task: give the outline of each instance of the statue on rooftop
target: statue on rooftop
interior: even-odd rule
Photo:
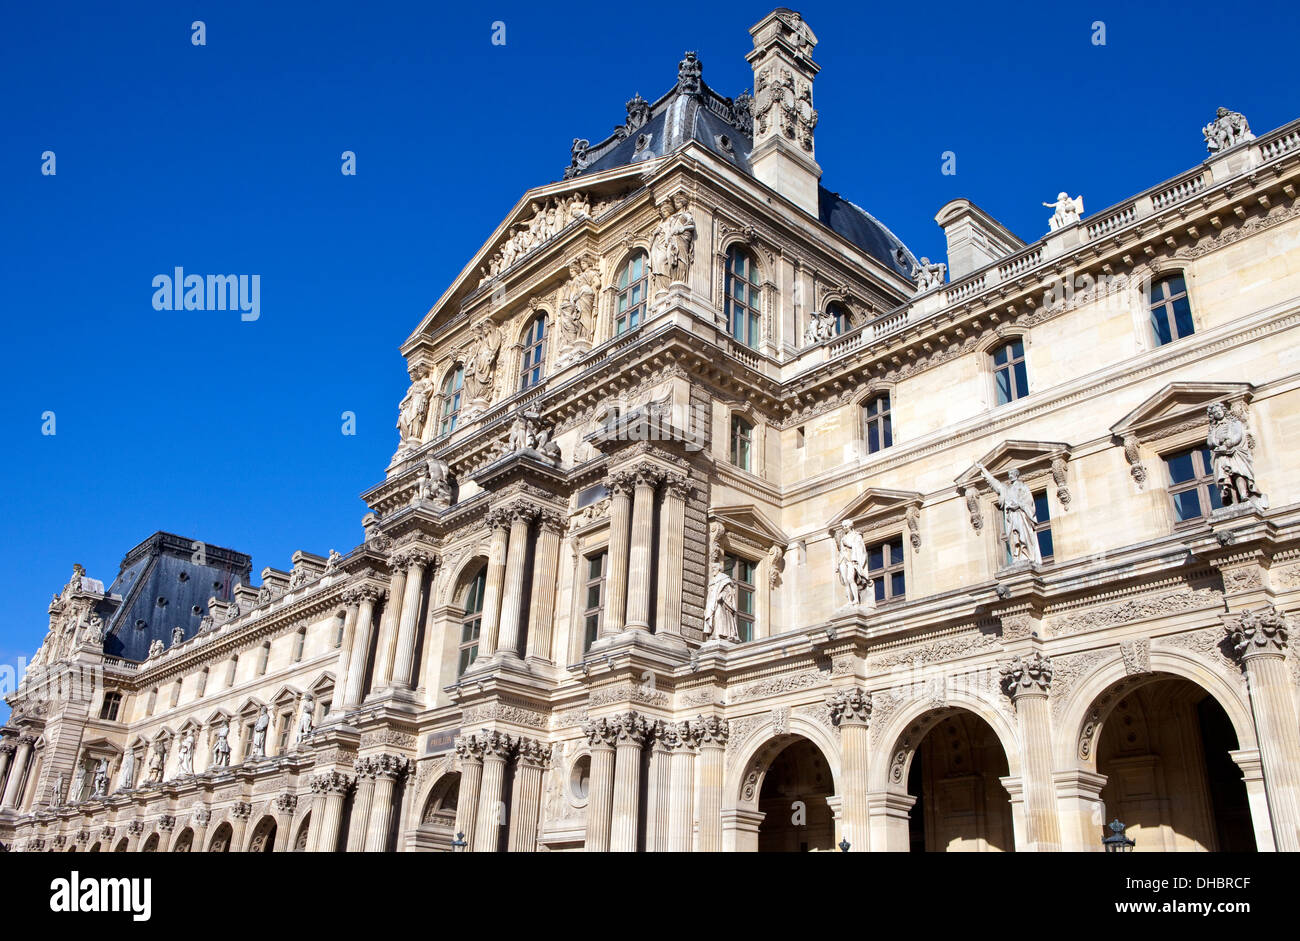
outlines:
[[[1203,134],[1209,154],[1214,155],[1240,144],[1254,139],[1255,135],[1251,132],[1247,119],[1241,114],[1223,107],[1218,107],[1215,120],[1203,128]]]
[[[415,364],[410,371],[411,384],[399,407],[399,418],[397,426],[400,433],[400,443],[399,450],[407,450],[418,446],[421,440],[427,419],[430,402],[434,393],[433,382],[429,375],[427,367],[422,364]]]
[[[1071,199],[1066,192],[1060,192],[1054,202],[1042,203],[1045,207],[1054,209],[1054,213],[1049,219],[1049,225],[1050,231],[1054,231],[1079,221],[1084,210],[1082,195]]]

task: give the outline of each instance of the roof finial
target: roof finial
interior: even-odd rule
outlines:
[[[698,59],[695,51],[685,51],[683,60],[679,63],[678,84],[678,94],[695,95],[701,93],[701,86],[702,64]]]

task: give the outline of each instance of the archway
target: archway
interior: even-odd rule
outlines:
[[[899,782],[906,781],[906,793],[914,799],[908,819],[908,848],[913,852],[992,852],[1015,850],[1014,826],[1010,799],[1001,779],[1010,775],[1006,751],[996,731],[983,717],[963,708],[946,708],[925,714],[910,725],[894,754],[893,779]]]
[[[293,852],[304,852],[307,850],[311,821],[311,812],[309,811],[304,817],[302,822],[299,826],[293,847]]]
[[[96,841],[90,848],[88,852],[95,853],[101,852],[102,847],[100,842]]]
[[[275,837],[277,829],[277,823],[274,817],[266,814],[259,822],[254,831],[249,843],[248,851],[253,853],[264,852],[272,852],[274,848]]]
[[[191,852],[194,838],[194,832],[191,827],[186,827],[178,836],[175,844],[173,848],[173,852]]]
[[[127,852],[129,847],[129,838],[123,837],[117,844],[113,852]]]
[[[454,838],[460,782],[460,773],[454,772],[445,775],[434,785],[425,802],[415,837],[414,849],[424,851],[453,851],[452,842]]]
[[[222,853],[230,851],[230,845],[233,833],[233,829],[229,823],[225,822],[220,825],[214,833],[209,845],[209,852],[217,852]]]
[[[1096,769],[1106,780],[1100,793],[1105,821],[1118,818],[1128,826],[1127,835],[1136,841],[1135,851],[1255,851],[1256,845],[1245,783],[1231,753],[1239,748],[1237,734],[1227,712],[1207,690],[1191,680],[1166,674],[1153,674],[1144,681],[1101,698],[1093,714]]]
[[[141,851],[144,852],[156,852],[158,849],[160,840],[158,833],[153,833],[148,838],[144,844]]]
[[[789,740],[770,759],[758,790],[757,806],[760,816],[757,846],[759,852],[804,852],[833,850],[835,846],[835,818],[833,806],[835,786],[832,772],[824,754],[811,740],[798,736],[786,736]]]

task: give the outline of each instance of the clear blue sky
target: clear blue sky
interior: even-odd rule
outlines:
[[[624,117],[624,102],[637,92],[652,100],[672,86],[682,51],[698,49],[707,82],[727,96],[750,86],[748,28],[771,9],[764,3],[551,4],[547,3],[208,2],[8,3],[0,14],[0,262],[4,363],[0,376],[0,516],[0,664],[31,655],[45,633],[47,601],[78,561],[108,584],[125,550],[159,528],[251,553],[255,567],[286,567],[294,549],[346,551],[360,539],[361,490],[379,481],[396,444],[395,413],[407,379],[396,349],[525,188],[559,178],[575,136],[600,140]],[[1083,194],[1090,213],[1196,164],[1206,155],[1199,131],[1220,103],[1245,113],[1258,133],[1300,116],[1293,61],[1274,47],[1295,24],[1294,6],[1274,0],[1241,8],[1244,23],[1224,23],[1222,3],[911,4],[807,3],[800,9],[819,37],[817,153],[827,185],[876,214],[919,255],[944,256],[934,212],[952,197],[968,196],[1027,240],[1043,235],[1048,214],[1039,204],[1063,189]],[[246,324],[234,313],[153,311],[151,280],[178,265],[193,273],[260,274],[262,317]],[[343,150],[357,153],[357,176],[339,173]],[[957,153],[957,176],[940,175],[941,153]],[[190,23],[205,21],[207,46],[192,46]],[[357,435],[340,433],[342,411],[357,413]],[[57,175],[41,175],[41,152],[55,151]],[[506,45],[490,44],[493,20],[506,22]],[[1094,20],[1106,23],[1106,46],[1091,45]],[[56,435],[41,435],[43,412],[56,413]]]

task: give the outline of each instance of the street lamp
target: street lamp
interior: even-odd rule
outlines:
[[[464,832],[458,832],[455,837],[451,842],[453,852],[464,852],[468,844],[467,843]]]
[[[849,850],[851,845],[846,839],[842,839],[839,843],[838,846],[841,851],[847,853]]]
[[[1102,843],[1106,852],[1132,852],[1136,841],[1125,836],[1126,825],[1116,819],[1106,826],[1112,833],[1102,839]]]

